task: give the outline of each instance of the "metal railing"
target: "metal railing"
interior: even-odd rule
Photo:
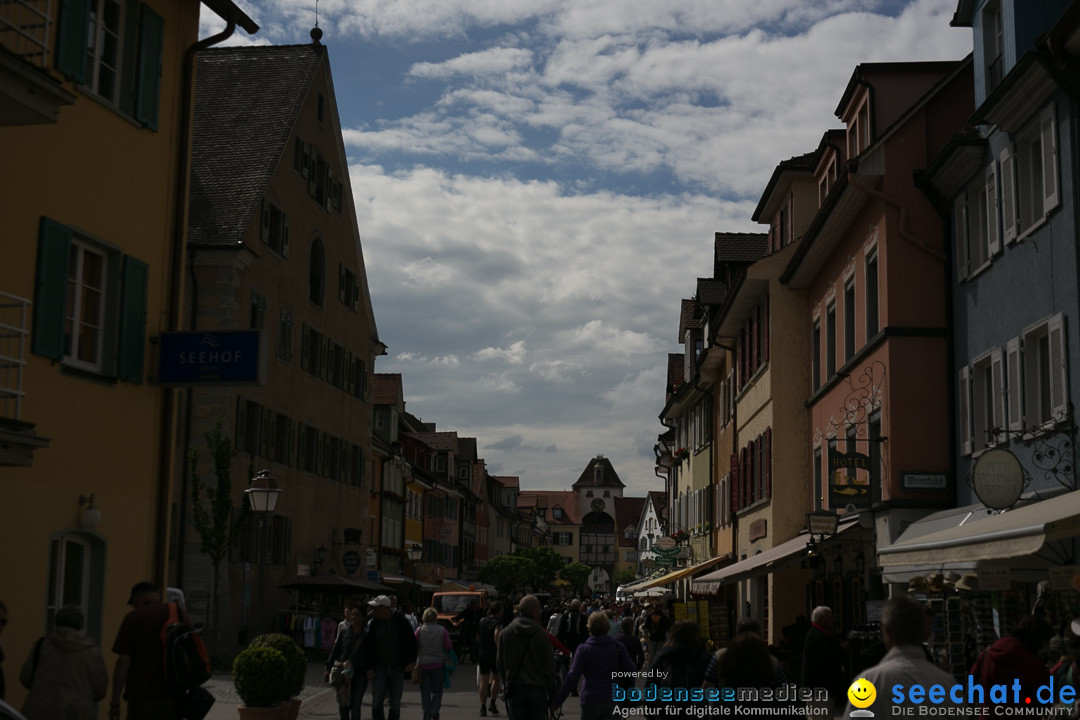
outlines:
[[[24,395],[22,388],[26,340],[29,335],[27,325],[30,301],[7,293],[0,292],[0,417],[16,420],[20,420],[21,402]]]
[[[27,62],[45,68],[49,66],[51,13],[51,0],[0,0],[0,46]]]

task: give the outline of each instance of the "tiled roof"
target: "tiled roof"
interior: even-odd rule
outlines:
[[[576,482],[571,487],[575,489],[583,486],[594,487],[625,487],[610,461],[601,455],[599,455],[590,461]]]
[[[464,438],[459,438],[457,442],[456,455],[458,460],[476,460],[478,456],[477,449],[477,439],[474,437],[468,437]]]
[[[515,488],[519,487],[519,476],[493,476],[491,477],[505,487],[510,488]]]
[[[661,512],[666,509],[667,500],[665,492],[661,491],[649,491],[648,496],[652,502],[655,511],[663,517],[666,517],[666,512]]]
[[[374,374],[373,391],[373,404],[378,405],[395,405],[402,394],[402,374],[378,373]]]
[[[667,387],[670,388],[676,384],[684,380],[684,353],[669,353],[668,358]]]
[[[704,306],[721,305],[725,302],[727,295],[727,285],[721,280],[706,278],[697,278],[697,299],[699,304]]]
[[[637,527],[646,501],[646,497],[614,497],[615,527],[619,545],[626,547],[636,547],[637,541],[636,534],[629,538],[625,537],[625,529],[629,526]]]
[[[437,451],[449,451],[457,453],[457,433],[452,431],[446,432],[435,432],[413,433],[416,437],[429,446]]]
[[[677,342],[683,343],[686,330],[691,329],[700,329],[702,326],[702,322],[697,304],[693,299],[681,299],[679,330]]]
[[[714,250],[716,262],[740,262],[753,263],[765,257],[767,250],[767,233],[726,233],[716,232],[715,237]]]
[[[580,524],[577,495],[572,491],[521,491],[519,495],[519,507],[524,505],[521,499],[525,498],[525,507],[533,507],[546,510],[544,517],[546,522],[550,525],[576,525]],[[563,510],[561,518],[554,518],[552,510],[557,507]]]
[[[284,152],[299,112],[318,68],[326,56],[324,45],[301,45],[212,48],[198,53],[193,132],[191,197],[189,214],[191,239],[201,242],[236,242],[242,239],[252,219],[259,211],[262,196]]]

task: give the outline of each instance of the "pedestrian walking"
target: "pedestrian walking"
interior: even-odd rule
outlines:
[[[636,622],[634,616],[623,616],[620,621],[621,632],[615,635],[614,639],[623,645],[638,668],[643,667],[645,659],[643,646],[634,631]]]
[[[388,716],[389,720],[400,720],[400,706],[405,674],[411,672],[417,656],[416,639],[410,626],[403,616],[392,611],[390,598],[385,595],[379,595],[368,603],[372,610],[372,618],[363,637],[354,649],[350,659],[354,672],[366,672],[368,680],[372,687],[372,720],[385,720],[384,702],[388,699],[390,707]],[[354,715],[353,720],[358,720],[358,715]]]
[[[497,638],[502,626],[501,620],[503,612],[501,602],[495,601],[489,606],[487,614],[478,624],[478,637],[477,641],[478,651],[478,667],[480,710],[480,716],[485,717],[489,710],[494,716],[499,713],[496,702],[499,680],[499,676],[495,666],[497,654]]]
[[[340,720],[360,720],[363,698],[368,683],[366,673],[356,672],[349,663],[349,659],[364,634],[363,623],[364,617],[360,606],[351,602],[345,609],[347,625],[338,635],[325,664],[324,677],[327,681],[333,680],[336,688]]]
[[[541,603],[534,595],[526,595],[519,603],[519,614],[498,636],[496,666],[503,680],[508,713],[511,720],[546,720],[547,708],[557,689],[556,685],[553,648],[545,628],[539,624]]]
[[[445,654],[453,648],[447,629],[438,624],[438,612],[429,606],[422,615],[423,624],[415,631],[417,650],[416,665],[419,669],[421,703],[423,712],[423,720],[439,720],[443,692],[444,678]]]
[[[579,646],[574,654],[570,669],[551,704],[553,708],[559,708],[573,689],[577,687],[579,679],[584,680],[580,694],[581,720],[603,720],[612,716],[615,710],[613,687],[620,679],[637,670],[637,666],[624,646],[609,635],[610,622],[605,612],[595,612],[588,616],[587,626],[590,636]]]
[[[162,602],[158,586],[148,580],[133,585],[128,602],[133,608],[122,620],[111,650],[118,656],[113,671],[112,700],[109,709],[110,720],[120,720],[121,698],[128,702],[127,720],[178,720],[176,699],[166,683],[164,674],[161,629],[169,617],[169,606]],[[187,623],[186,613],[180,608],[181,618]]]
[[[20,681],[29,691],[21,712],[29,720],[97,720],[97,702],[105,698],[108,687],[108,675],[104,660],[95,640],[86,636],[83,631],[85,620],[81,608],[66,606],[57,611],[54,622],[55,629],[50,635],[39,639],[28,654],[20,673]]]
[[[804,636],[800,686],[813,690],[826,689],[833,709],[843,707],[848,685],[844,660],[845,653],[840,641],[834,636],[835,620],[831,607],[819,606],[811,612],[811,626]]]

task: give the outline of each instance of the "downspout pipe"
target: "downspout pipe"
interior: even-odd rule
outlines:
[[[193,107],[195,79],[195,64],[198,52],[224,41],[235,33],[236,19],[229,15],[224,31],[192,44],[185,52],[182,74],[181,109],[177,148],[171,264],[170,270],[167,331],[179,332],[181,324],[181,305],[189,191],[189,159],[192,145]],[[176,389],[163,387],[160,428],[158,483],[153,577],[157,579],[159,587],[165,588],[168,576],[169,522],[171,502],[171,483],[176,413]],[[183,554],[187,477],[185,468],[182,472],[176,582],[181,585],[183,579]],[[191,389],[186,392],[189,411]]]

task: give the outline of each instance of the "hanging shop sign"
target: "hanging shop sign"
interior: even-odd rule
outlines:
[[[360,553],[353,551],[347,551],[342,556],[342,567],[348,575],[354,575],[360,567],[361,560]]]
[[[972,485],[977,497],[988,508],[995,510],[1004,510],[1012,507],[1019,500],[1024,484],[1024,473],[1019,459],[1010,451],[1003,449],[992,449],[979,456],[971,475]]]
[[[670,550],[676,547],[676,542],[673,537],[665,536],[660,536],[655,542],[654,550]]]
[[[828,455],[830,479],[829,486],[830,508],[835,509],[841,508],[868,509],[871,505],[870,487],[873,474],[870,455],[854,452],[840,452],[830,444]]]

